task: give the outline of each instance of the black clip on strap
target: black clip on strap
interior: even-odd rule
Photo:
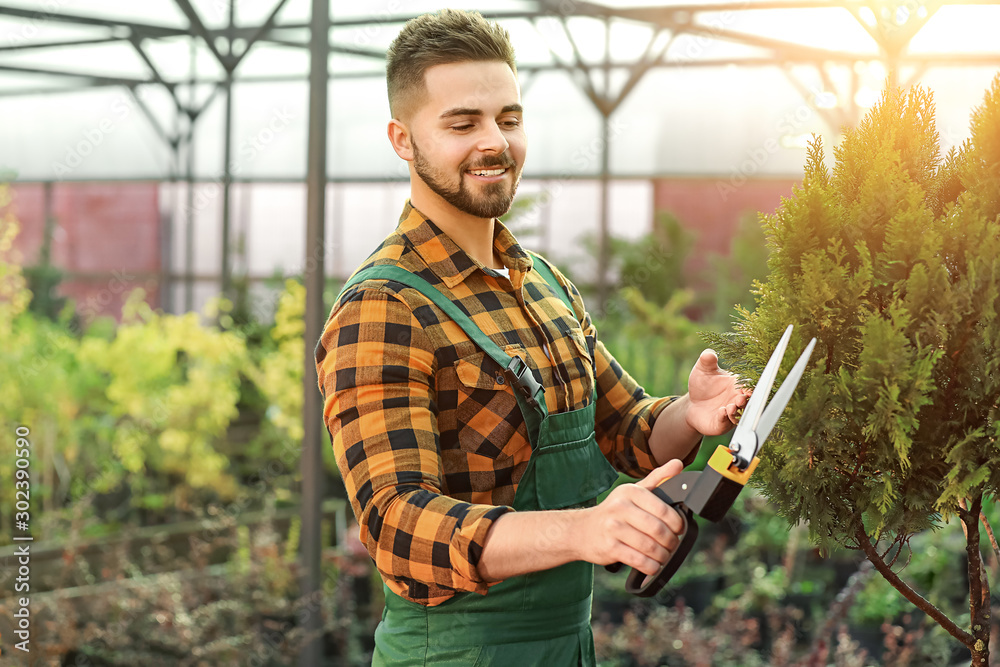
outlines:
[[[513,385],[518,388],[529,405],[533,408],[538,408],[541,395],[543,391],[543,387],[536,379],[530,368],[520,356],[514,355],[504,370],[504,374]]]

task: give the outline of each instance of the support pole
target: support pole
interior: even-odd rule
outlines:
[[[608,104],[611,99],[610,58],[610,21],[605,16],[604,27],[605,32],[604,59],[604,88],[601,103],[596,106],[601,115],[601,137],[600,208],[597,277],[598,312],[603,316],[607,313],[607,301],[609,289],[608,280],[608,272],[610,261],[609,198],[609,162],[610,146],[609,125],[610,115],[620,102]]]
[[[163,217],[161,232],[161,262],[159,290],[161,307],[165,313],[175,313],[173,286],[173,243],[179,219],[179,199],[180,144],[179,137],[180,111],[175,110],[175,123],[173,139],[171,143],[171,164],[169,177],[170,189],[170,212]]]
[[[609,140],[609,115],[602,112],[601,117],[601,162],[600,181],[599,236],[596,279],[597,287],[597,310],[602,315],[607,313],[608,283],[608,271],[610,262],[609,199],[609,155],[610,151]]]
[[[304,434],[300,467],[302,482],[300,576],[300,588],[308,613],[300,614],[304,633],[313,638],[304,644],[298,658],[299,667],[315,667],[322,664],[321,611],[322,596],[320,562],[322,548],[320,514],[323,491],[323,464],[320,447],[324,446],[321,397],[317,385],[314,348],[322,333],[325,311],[323,296],[325,269],[325,193],[327,181],[327,106],[329,39],[329,0],[312,0],[310,48],[310,86],[307,165],[307,208],[304,276],[306,290],[304,384]]]
[[[226,102],[225,106],[224,135],[224,160],[222,182],[223,195],[222,208],[222,238],[221,261],[221,295],[227,298],[233,298],[231,291],[231,250],[230,246],[231,224],[231,187],[232,183],[231,162],[232,127],[232,84],[233,76],[231,71],[227,71],[225,79],[224,88]]]
[[[193,286],[194,280],[193,265],[194,243],[194,128],[196,117],[195,112],[196,59],[197,53],[195,40],[192,36],[189,46],[190,59],[189,68],[189,93],[187,114],[188,124],[186,146],[186,167],[184,251],[184,312],[189,312],[193,310]]]

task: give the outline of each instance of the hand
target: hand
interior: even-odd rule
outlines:
[[[674,509],[652,493],[653,489],[666,480],[680,473],[683,468],[681,461],[674,459],[654,470],[637,483],[619,485],[597,506],[580,511],[579,539],[580,559],[600,565],[606,565],[618,562],[641,571],[648,575],[655,575],[678,546],[685,527],[684,519]]]
[[[701,353],[690,374],[688,390],[689,404],[686,417],[688,425],[703,435],[720,435],[731,429],[738,420],[738,413],[746,404],[752,390],[737,386],[738,376],[719,368],[717,354],[709,348]]]

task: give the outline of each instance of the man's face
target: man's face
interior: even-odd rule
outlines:
[[[425,72],[426,95],[409,122],[414,169],[421,180],[435,193],[459,211],[481,218],[491,218],[503,215],[509,210],[518,185],[526,151],[518,82],[512,70],[504,62],[463,62],[433,66]]]

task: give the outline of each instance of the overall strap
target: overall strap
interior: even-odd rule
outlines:
[[[471,340],[502,368],[509,381],[518,389],[525,402],[544,416],[546,412],[543,396],[543,388],[524,359],[517,355],[510,356],[479,329],[467,314],[453,301],[423,278],[401,267],[392,265],[378,265],[361,270],[351,277],[341,290],[341,294],[350,287],[364,280],[371,279],[386,279],[401,283],[418,291],[433,302],[461,328]]]
[[[557,280],[547,260],[534,252],[528,251],[533,259],[532,268],[536,270],[571,311],[573,310],[570,298],[566,289]]]

